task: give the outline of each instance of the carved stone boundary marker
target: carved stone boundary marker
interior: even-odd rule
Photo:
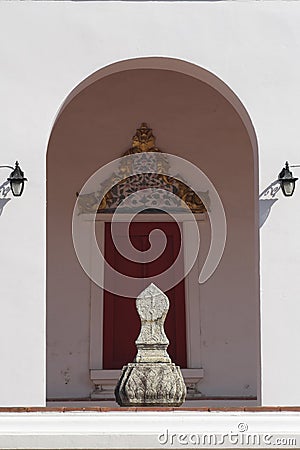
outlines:
[[[137,354],[133,363],[130,363],[123,367],[121,375],[115,390],[115,395],[117,403],[121,406],[179,406],[184,402],[186,394],[186,389],[180,367],[175,365],[171,360],[167,352],[169,342],[164,330],[164,323],[169,307],[169,301],[167,296],[152,283],[136,298],[136,307],[141,320],[141,328],[140,333],[136,341],[137,350]]]

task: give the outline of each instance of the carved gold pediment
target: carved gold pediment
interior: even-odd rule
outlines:
[[[208,192],[195,193],[180,177],[176,178],[168,175],[169,165],[167,156],[158,149],[155,145],[155,138],[150,128],[144,122],[133,137],[131,148],[122,155],[126,156],[138,153],[142,155],[137,160],[125,158],[120,164],[118,172],[114,174],[100,186],[99,190],[93,193],[80,195],[78,199],[78,203],[79,213],[108,213],[113,212],[126,197],[129,201],[122,208],[123,212],[132,211],[136,208],[144,207],[149,212],[159,212],[160,208],[176,212],[184,212],[186,204],[193,213],[201,213],[206,212],[206,208],[200,197],[205,198],[205,203],[209,205]],[[153,193],[145,195],[142,191],[149,188],[153,188]],[[114,186],[103,196],[106,186]],[[129,197],[133,192],[137,193],[131,201]],[[135,168],[137,173],[134,176]],[[145,174],[141,172],[145,169]],[[161,154],[158,158],[157,153]]]

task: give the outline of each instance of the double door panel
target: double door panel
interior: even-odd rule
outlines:
[[[130,277],[139,278],[141,282],[141,288],[136,297],[144,287],[152,282],[152,278],[170,268],[179,254],[181,239],[179,225],[174,222],[131,222],[129,229],[129,234],[132,245],[140,252],[148,250],[150,246],[149,239],[150,232],[155,229],[161,229],[167,238],[166,247],[162,254],[153,261],[144,263],[133,261],[130,257],[130,252],[128,258],[118,252],[112,238],[110,223],[105,223],[105,259],[116,271]],[[103,340],[103,369],[120,369],[123,365],[133,361],[136,354],[135,340],[137,339],[140,329],[140,320],[137,313],[134,298],[128,298],[125,291],[123,296],[116,295],[104,290]],[[170,302],[170,306],[165,325],[165,330],[170,342],[168,350],[173,362],[184,368],[186,367],[186,331],[184,278],[175,286],[166,292]],[[128,224],[118,223],[113,233],[121,243],[126,240],[126,229]],[[178,276],[178,265],[183,274],[183,260],[178,261],[176,274],[171,272],[169,276]]]

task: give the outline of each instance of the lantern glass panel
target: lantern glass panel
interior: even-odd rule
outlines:
[[[294,181],[284,180],[283,182],[283,186],[282,186],[284,193],[284,195],[289,196],[293,195],[295,183]]]
[[[12,181],[11,182],[11,189],[14,196],[21,196],[22,192],[23,192],[24,182],[23,180],[14,180]]]

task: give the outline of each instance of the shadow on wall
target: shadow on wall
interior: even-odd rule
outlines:
[[[0,185],[0,195],[2,195],[2,198],[0,198],[0,215],[1,217],[4,208],[7,203],[11,200],[10,198],[6,198],[7,195],[10,190],[9,181],[6,181]]]
[[[10,198],[6,199],[7,198],[1,198],[0,201],[0,215],[1,217],[4,208],[7,203],[11,200]]]
[[[274,181],[268,186],[264,190],[260,195],[259,198],[259,224],[260,228],[263,226],[270,214],[271,210],[271,209],[274,204],[278,199],[279,198],[275,198],[275,196],[280,189],[280,185],[278,179]]]

